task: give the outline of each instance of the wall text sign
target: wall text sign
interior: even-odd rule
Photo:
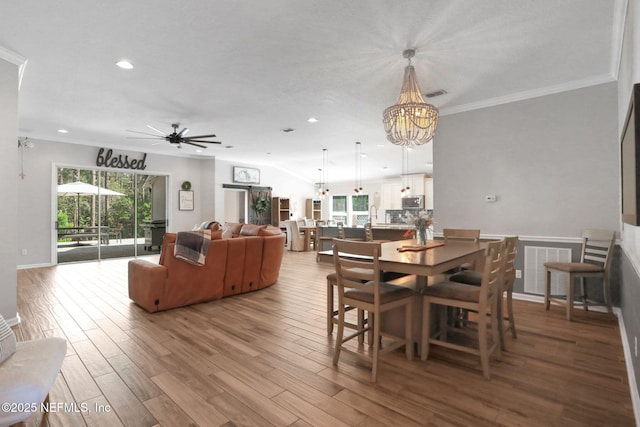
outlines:
[[[147,168],[145,163],[147,154],[144,152],[142,159],[129,159],[128,155],[114,155],[112,149],[105,150],[105,148],[100,148],[96,160],[96,165],[114,168],[131,169],[143,170]]]

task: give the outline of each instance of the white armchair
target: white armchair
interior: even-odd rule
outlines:
[[[284,222],[285,224],[287,235],[287,249],[294,251],[304,251],[305,246],[304,241],[304,235],[300,233],[297,221],[293,221],[289,220]]]
[[[48,403],[49,392],[59,373],[64,359],[66,355],[67,343],[65,339],[53,337],[28,341],[18,342],[15,347],[15,351],[0,364],[0,403],[11,405],[15,404],[16,411],[0,411],[0,426],[7,426],[26,421],[33,413],[40,411],[42,402]],[[0,327],[7,325],[0,315]],[[45,411],[41,424],[43,425],[47,415]]]

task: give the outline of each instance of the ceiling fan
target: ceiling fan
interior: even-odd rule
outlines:
[[[149,125],[146,126],[159,134],[159,135],[131,130],[126,131],[144,135],[148,135],[151,137],[127,137],[130,139],[155,139],[164,140],[172,144],[176,144],[178,148],[182,148],[182,144],[186,144],[205,149],[208,147],[197,143],[207,143],[220,144],[220,141],[213,141],[203,140],[206,138],[216,138],[215,134],[193,136],[189,137],[185,136],[189,129],[185,127],[178,132],[179,123],[172,124],[173,132],[169,134],[167,134]],[[156,143],[155,145],[160,143]]]

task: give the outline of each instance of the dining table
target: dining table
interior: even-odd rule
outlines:
[[[379,266],[382,271],[416,275],[416,281],[410,281],[404,282],[415,291],[413,315],[413,331],[414,341],[419,344],[421,333],[422,305],[421,301],[420,290],[436,281],[444,280],[444,277],[438,277],[443,273],[466,263],[473,263],[481,268],[487,246],[487,242],[455,241],[433,240],[427,241],[427,245],[420,247],[415,240],[400,240],[381,243],[381,253],[379,257]],[[381,327],[384,331],[401,336],[404,332],[404,321],[405,317],[402,312],[402,308],[398,308],[381,314]],[[333,262],[333,251],[321,251],[320,260],[324,262]],[[330,296],[328,286],[327,293],[328,304],[333,305],[333,289]]]

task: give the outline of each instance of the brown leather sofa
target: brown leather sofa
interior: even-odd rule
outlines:
[[[131,260],[128,265],[128,281],[129,297],[137,304],[150,312],[165,310],[213,300],[228,296],[260,289],[274,284],[278,278],[285,245],[285,234],[277,227],[242,224],[236,227],[239,236],[231,238],[222,238],[223,230],[214,230],[204,266],[196,266],[180,260],[174,257],[176,233],[166,233],[163,239],[159,265],[146,260]]]

